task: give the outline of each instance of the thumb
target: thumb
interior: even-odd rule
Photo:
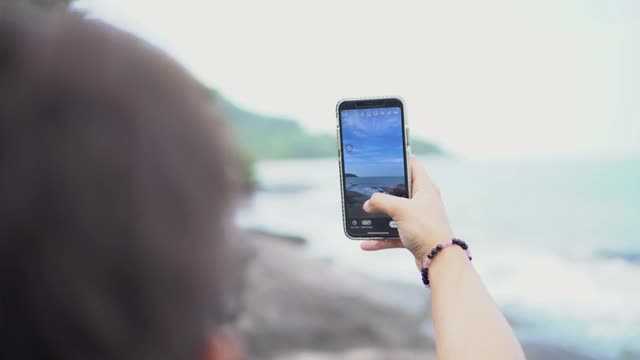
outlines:
[[[371,198],[364,203],[363,208],[367,213],[384,213],[394,219],[398,216],[404,204],[408,199],[390,195],[382,193],[375,193]]]

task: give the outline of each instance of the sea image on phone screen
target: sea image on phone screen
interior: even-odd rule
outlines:
[[[377,192],[385,193],[397,196],[407,197],[405,174],[403,128],[400,107],[388,108],[356,110],[346,110],[342,112],[342,143],[343,152],[346,213],[349,223],[354,219],[364,219],[387,218],[385,214],[367,214],[362,208],[364,202]]]

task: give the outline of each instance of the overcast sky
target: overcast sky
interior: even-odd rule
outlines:
[[[465,157],[577,156],[638,156],[640,150],[640,1],[632,0],[470,0],[466,1],[426,0],[323,0],[313,1],[291,0],[223,1],[79,0],[77,6],[94,16],[141,36],[174,56],[202,81],[219,90],[234,102],[253,111],[290,117],[314,132],[333,132],[335,127],[335,103],[342,97],[385,95],[399,95],[405,98],[413,135],[432,140]]]

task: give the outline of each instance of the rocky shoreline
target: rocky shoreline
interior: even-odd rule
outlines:
[[[241,252],[246,271],[233,274],[230,278],[239,294],[236,298],[238,314],[237,327],[250,359],[314,360],[335,359],[357,360],[362,359],[435,359],[435,348],[433,339],[425,335],[424,326],[429,326],[428,292],[419,286],[399,289],[397,284],[387,284],[356,274],[342,270],[331,262],[308,258],[297,237],[294,242],[289,238],[256,231],[246,231],[240,236],[243,240],[237,250]],[[528,359],[590,359],[569,351],[544,345],[524,344]],[[413,305],[400,310],[392,293],[410,297]]]

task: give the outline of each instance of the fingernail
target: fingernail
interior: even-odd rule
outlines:
[[[363,205],[363,209],[366,211],[368,211],[369,201],[368,199],[367,201],[365,201]]]

